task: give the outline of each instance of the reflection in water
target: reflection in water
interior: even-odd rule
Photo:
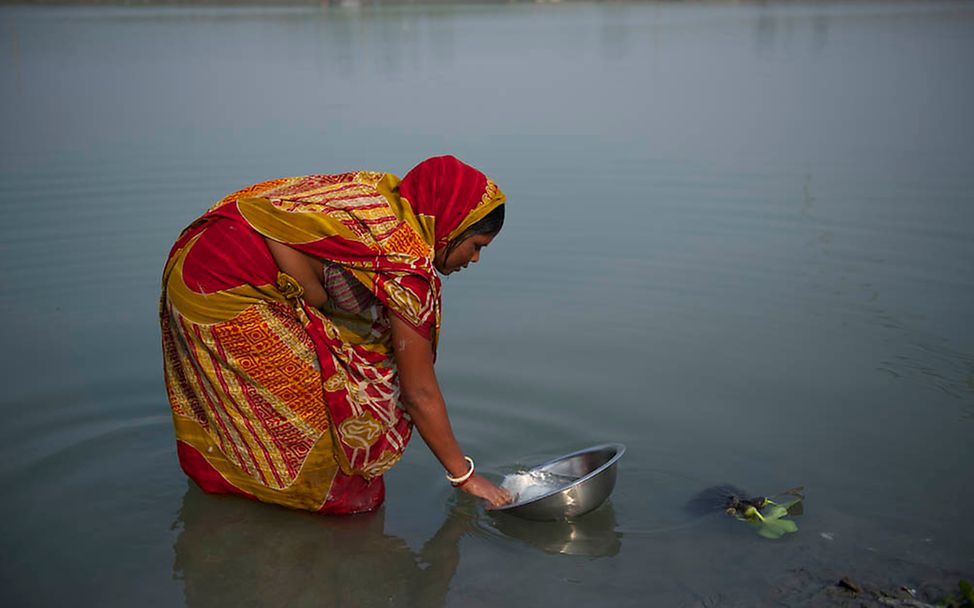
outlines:
[[[629,53],[631,44],[629,37],[633,27],[631,23],[628,7],[624,4],[616,7],[611,11],[606,11],[601,14],[602,21],[599,39],[602,59],[609,63],[624,59]],[[654,37],[657,32],[653,31]]]
[[[788,11],[782,13],[776,6],[764,6],[754,22],[753,37],[755,49],[759,55],[770,56],[782,49],[792,51],[792,44],[806,37],[806,29],[810,31],[807,36],[807,47],[811,56],[819,55],[827,47],[830,22],[828,14],[824,12],[815,14],[799,13]]]
[[[19,36],[15,18],[11,17],[8,25],[10,42],[10,56],[14,65],[15,79],[15,90],[19,97],[22,93],[22,72]]]
[[[190,482],[175,527],[182,527],[174,546],[174,577],[183,580],[187,606],[235,605],[282,606],[308,605],[321,606],[442,606],[459,560],[458,541],[471,527],[472,518],[455,510],[448,514],[439,531],[416,553],[400,538],[384,533],[384,508],[368,515],[323,517],[280,509],[230,497],[209,497]]]
[[[621,546],[622,533],[618,531],[615,513],[610,503],[606,503],[600,508],[576,520],[568,521],[544,522],[523,520],[509,514],[501,513],[494,514],[490,523],[492,527],[503,535],[526,543],[547,553],[578,555],[590,557],[605,557],[617,555]]]
[[[824,15],[820,15],[813,18],[812,33],[810,48],[816,55],[821,52],[826,48],[828,41],[829,19]]]

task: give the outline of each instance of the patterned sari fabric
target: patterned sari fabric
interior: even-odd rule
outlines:
[[[451,157],[438,157],[417,165],[401,182],[391,174],[363,172],[278,179],[255,185],[224,198],[183,232],[174,245],[165,268],[160,311],[166,384],[172,409],[180,465],[207,492],[233,493],[294,508],[331,513],[367,512],[380,505],[385,494],[381,476],[400,459],[411,434],[411,423],[399,403],[398,379],[392,353],[389,311],[403,319],[435,346],[440,326],[440,282],[433,266],[434,251],[505,201],[502,193],[483,174]],[[328,262],[324,282],[343,286],[320,310],[306,304],[300,284],[277,268],[264,237]],[[345,283],[334,280],[336,267]]]

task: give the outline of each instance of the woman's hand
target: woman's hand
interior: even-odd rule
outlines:
[[[473,463],[467,460],[454,435],[435,373],[433,363],[433,351],[429,340],[419,335],[411,326],[394,314],[390,314],[394,351],[400,382],[400,400],[410,415],[415,427],[448,474],[455,478],[464,477]],[[494,509],[512,501],[512,495],[479,475],[474,474],[459,488],[472,495],[483,499]]]
[[[471,495],[484,499],[488,503],[490,508],[497,508],[502,506],[511,502],[513,498],[512,494],[508,491],[497,486],[485,478],[475,473],[472,477],[459,488]]]

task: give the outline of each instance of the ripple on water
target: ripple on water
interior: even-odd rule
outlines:
[[[132,386],[121,381],[118,386],[96,385],[97,394],[83,389],[38,392],[4,405],[4,412],[31,413],[15,417],[17,423],[5,426],[0,439],[0,480],[10,489],[0,507],[0,517],[18,522],[4,532],[4,549],[17,556],[17,580],[5,585],[5,596],[29,598],[43,604],[55,604],[77,595],[99,605],[149,605],[156,601],[170,605],[179,601],[171,580],[172,533],[169,528],[186,483],[177,466],[172,441],[171,420],[153,385]],[[50,578],[48,568],[56,569],[60,575]],[[114,582],[105,586],[106,576]]]
[[[66,387],[58,391],[31,393],[3,406],[8,411],[29,411],[33,414],[5,428],[0,449],[0,475],[19,484],[36,485],[36,491],[48,490],[60,493],[77,486],[94,483],[118,475],[124,477],[150,466],[141,456],[162,451],[171,452],[171,418],[166,404],[160,401],[164,396],[153,383],[136,386],[123,382],[105,385],[95,384],[81,389]]]

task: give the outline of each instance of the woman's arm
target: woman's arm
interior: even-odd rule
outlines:
[[[451,476],[460,477],[468,471],[468,464],[453,433],[442,394],[435,375],[431,343],[417,333],[414,328],[394,314],[390,312],[395,358],[399,374],[401,399],[415,426],[430,449]],[[473,495],[485,499],[494,507],[509,503],[512,497],[509,492],[498,487],[480,475],[475,474],[460,488]]]
[[[316,308],[323,306],[329,299],[322,283],[323,271],[323,263],[315,258],[305,254],[277,241],[265,238],[268,247],[279,269],[294,278],[304,289],[304,298],[307,303]]]

